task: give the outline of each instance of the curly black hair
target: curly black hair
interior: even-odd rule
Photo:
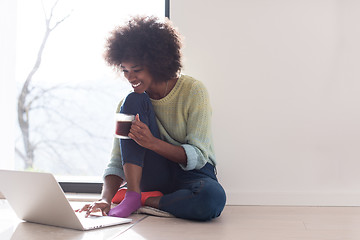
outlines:
[[[106,43],[104,57],[107,63],[112,67],[119,68],[122,62],[127,61],[135,62],[147,67],[154,80],[158,82],[163,82],[171,79],[177,77],[178,74],[182,67],[181,58],[181,36],[174,28],[169,20],[160,21],[159,18],[152,16],[137,16],[132,18],[123,25],[115,28],[111,33]]]

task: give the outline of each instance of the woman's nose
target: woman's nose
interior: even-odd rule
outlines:
[[[134,72],[129,72],[128,76],[128,80],[132,80],[136,78],[136,76]]]

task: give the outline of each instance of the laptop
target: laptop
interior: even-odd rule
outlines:
[[[19,218],[25,221],[79,230],[87,230],[129,223],[133,220],[131,219],[106,216],[90,216],[86,219],[84,214],[75,213],[60,186],[52,174],[46,173],[7,170],[0,170],[0,190]]]

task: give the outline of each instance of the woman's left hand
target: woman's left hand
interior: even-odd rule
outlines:
[[[140,121],[139,114],[137,114],[134,121],[133,120],[129,135],[128,136],[135,141],[141,146],[146,148],[151,149],[152,143],[153,145],[156,139],[152,134],[150,130],[146,124]]]

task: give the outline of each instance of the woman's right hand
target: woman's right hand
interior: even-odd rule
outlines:
[[[76,212],[86,212],[85,217],[88,217],[91,213],[100,212],[103,216],[107,216],[107,215],[111,208],[111,202],[118,190],[123,181],[119,176],[115,175],[109,175],[105,177],[105,179],[101,196],[101,199],[90,204],[86,204],[85,206],[80,209],[76,210]]]
[[[97,212],[101,212],[103,216],[107,216],[107,215],[110,210],[111,206],[112,205],[107,202],[101,199],[97,201],[92,203],[93,204],[88,204],[84,205],[84,207],[75,211],[80,213],[86,211],[85,217],[87,217],[92,213]]]

